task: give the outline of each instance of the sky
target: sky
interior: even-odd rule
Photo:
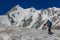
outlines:
[[[60,8],[60,0],[0,0],[0,15],[3,15],[10,10],[12,10],[10,9],[16,5],[19,5],[24,8],[29,8],[33,6],[35,9],[39,10],[43,8],[44,9],[46,9],[50,7],[56,7]]]

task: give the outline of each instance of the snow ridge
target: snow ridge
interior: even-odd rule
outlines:
[[[39,29],[43,28],[43,24],[47,21],[46,20],[50,19],[52,22],[54,26],[60,26],[59,24],[60,24],[59,20],[60,22],[60,8],[58,8],[54,7],[45,9],[37,10],[33,7],[25,9],[21,7],[18,5],[17,5],[14,7],[4,15],[2,16],[0,16],[0,25],[14,26],[21,27],[35,28],[39,28]],[[57,20],[58,20],[58,21],[57,22]],[[55,24],[54,25],[54,23],[55,23]]]

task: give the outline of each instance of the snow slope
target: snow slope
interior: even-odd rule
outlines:
[[[41,28],[39,29],[43,28],[43,24],[47,21],[46,20],[50,19],[52,22],[54,27],[55,26],[60,26],[59,23],[60,25],[60,8],[58,8],[54,7],[45,9],[37,10],[33,7],[25,9],[21,7],[18,5],[15,6],[9,11],[4,15],[2,16],[0,16],[0,25],[14,26],[21,27],[35,28]]]

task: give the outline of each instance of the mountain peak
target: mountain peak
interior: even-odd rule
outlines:
[[[19,5],[17,5],[12,8],[14,10],[24,9]]]
[[[21,8],[21,9],[23,8],[19,5],[17,5],[13,8],[18,8],[16,9]]]
[[[17,6],[12,7],[12,9],[5,14],[8,14],[14,11],[20,10],[24,9],[19,5],[15,5]]]

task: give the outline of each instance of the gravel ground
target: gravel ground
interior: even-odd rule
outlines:
[[[13,27],[0,27],[0,40],[60,40],[60,30],[54,29],[52,29],[53,34],[51,35],[48,34],[48,30],[47,29],[45,30],[35,29],[29,28],[25,28]]]

